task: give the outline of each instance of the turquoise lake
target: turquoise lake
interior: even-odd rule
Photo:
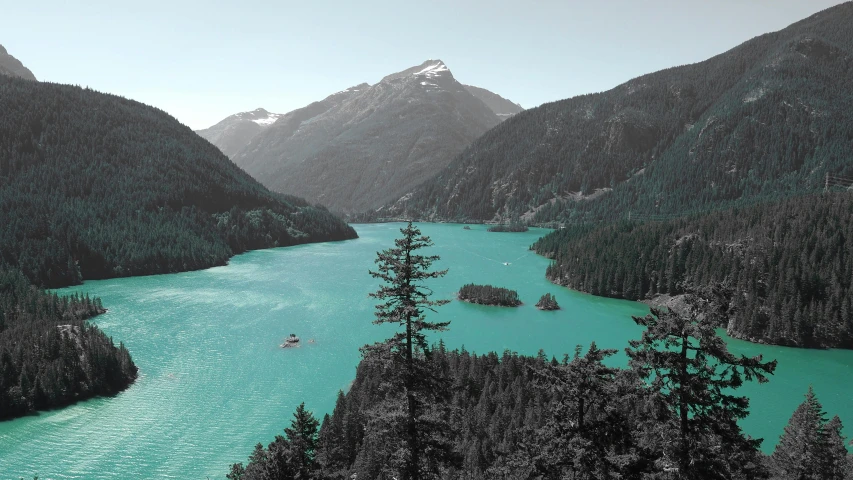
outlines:
[[[0,470],[2,478],[78,479],[223,478],[231,462],[245,461],[256,442],[267,443],[287,425],[296,406],[303,400],[318,418],[332,410],[337,392],[353,381],[361,345],[388,337],[389,330],[372,325],[374,301],[366,296],[379,285],[367,272],[374,266],[375,252],[392,246],[402,224],[357,225],[358,240],[250,252],[233,258],[229,265],[196,272],[89,282],[60,292],[80,291],[101,297],[109,312],[93,320],[111,337],[126,344],[141,372],[138,381],[119,396],[85,401],[67,408],[0,423]],[[645,305],[584,295],[549,283],[543,273],[549,261],[532,253],[527,248],[548,230],[534,229],[525,233],[489,233],[478,224],[465,231],[460,224],[420,224],[420,228],[436,242],[432,252],[442,257],[435,267],[451,269],[445,278],[433,282],[436,298],[453,298],[459,287],[468,282],[492,284],[517,290],[525,305],[511,310],[452,301],[431,318],[451,321],[450,330],[441,336],[449,347],[478,352],[510,350],[533,356],[540,348],[557,357],[593,340],[601,347],[622,349],[641,332],[630,317],[647,313]],[[771,451],[794,409],[812,384],[827,413],[841,415],[849,436],[853,430],[853,351],[820,351],[764,346],[730,339],[733,352],[779,359],[777,372],[766,385],[750,384],[740,390],[751,397],[751,416],[741,424],[748,434],[765,439],[764,451]],[[532,306],[547,291],[555,295],[563,310],[541,313]],[[278,346],[290,332],[315,341],[289,350]],[[624,363],[624,354],[614,361]]]

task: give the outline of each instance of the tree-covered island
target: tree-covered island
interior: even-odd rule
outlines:
[[[477,285],[472,283],[464,285],[458,293],[458,298],[463,301],[477,304],[510,307],[516,307],[522,304],[518,297],[518,293],[516,291],[500,287],[496,287],[489,285]]]

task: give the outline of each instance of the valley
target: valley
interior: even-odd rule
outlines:
[[[680,10],[669,4],[637,25],[628,10],[603,13],[629,22],[630,41],[599,24],[595,34],[560,22],[600,5],[529,5],[522,16],[430,8],[374,29],[342,30],[379,17],[369,8],[340,8],[344,15],[266,5],[257,12],[207,10],[222,28],[161,26],[161,40],[130,46],[138,36],[112,35],[116,45],[80,44],[77,33],[40,30],[46,44],[17,29],[0,56],[0,470],[15,478],[226,478],[234,480],[393,478],[402,480],[607,478],[748,479],[853,479],[850,435],[853,356],[853,2],[827,2],[825,9],[779,8],[773,23],[750,17],[760,32],[693,6],[677,25],[656,22]],[[671,42],[639,44],[685,23],[700,31],[696,18],[726,26],[684,46],[703,55],[679,56]],[[641,73],[606,49],[656,52],[667,60]],[[549,12],[528,25],[527,9]],[[186,23],[178,1],[173,19]],[[107,21],[86,34],[110,30]],[[437,24],[421,21],[443,11]]]

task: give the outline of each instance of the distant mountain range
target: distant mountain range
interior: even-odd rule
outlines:
[[[16,58],[9,54],[5,48],[0,44],[0,75],[19,77],[29,80],[37,80],[33,73]]]
[[[574,222],[626,216],[630,213],[645,215],[674,215],[822,190],[828,175],[853,178],[853,10],[853,3],[846,3],[811,16],[780,31],[759,36],[727,52],[700,63],[667,69],[637,78],[606,92],[586,95],[547,104],[517,114],[480,137],[433,179],[401,196],[390,210],[390,215],[408,215],[427,219],[500,220],[520,214],[525,220]]]
[[[241,149],[247,145],[256,135],[271,125],[282,115],[268,112],[261,107],[253,111],[238,113],[230,116],[209,128],[195,132],[215,145],[227,156],[232,157]]]
[[[269,126],[258,125],[251,112],[232,116],[213,127],[197,132],[216,145],[241,167],[271,189],[292,193],[342,212],[357,212],[375,208],[396,199],[443,168],[472,141],[510,116],[522,111],[521,107],[484,89],[461,85],[441,60],[430,60],[420,65],[387,76],[375,85],[361,84],[331,95],[325,99],[280,116]],[[248,143],[241,149],[237,146],[248,139]]]

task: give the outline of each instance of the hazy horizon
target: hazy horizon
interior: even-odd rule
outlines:
[[[723,1],[714,3],[653,1],[640,4],[624,1],[595,4],[495,2],[470,1],[462,5],[441,1],[430,5],[375,1],[354,5],[344,2],[310,3],[268,2],[234,5],[224,2],[149,2],[142,6],[118,6],[101,0],[81,6],[52,1],[37,6],[22,3],[4,7],[7,17],[17,20],[6,26],[0,42],[42,81],[81,85],[141,101],[163,109],[194,129],[206,128],[234,113],[262,108],[282,114],[359,83],[375,84],[384,76],[436,58],[444,60],[459,82],[486,88],[526,108],[582,94],[604,91],[637,76],[673,66],[706,60],[756,36],[777,30],[841,2],[837,0]]]

